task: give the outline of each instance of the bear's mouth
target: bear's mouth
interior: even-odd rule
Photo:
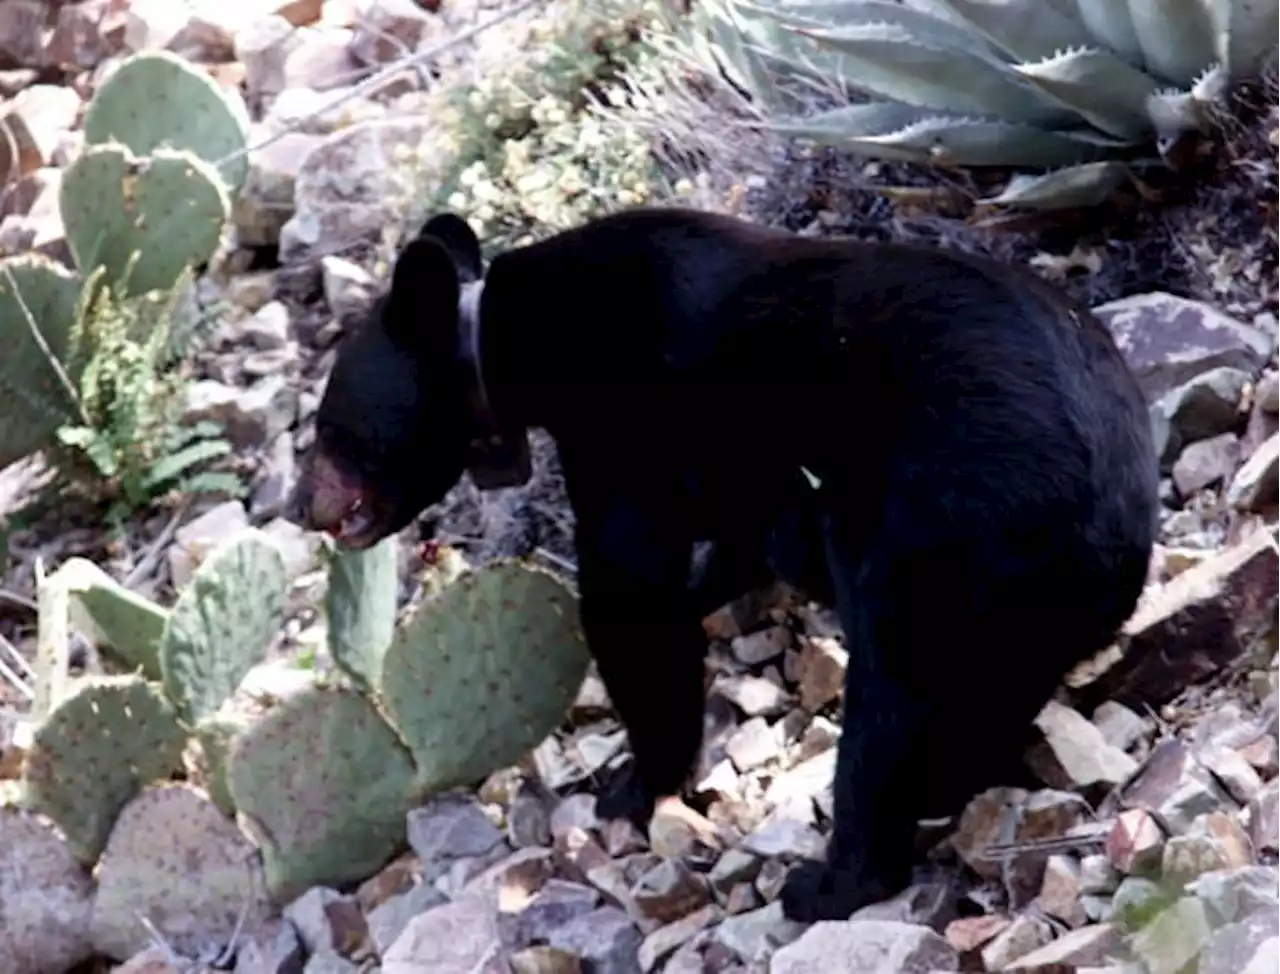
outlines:
[[[361,495],[353,499],[340,519],[336,529],[328,531],[335,539],[346,547],[357,548],[365,546],[360,543],[363,539],[372,539],[369,543],[377,540],[376,536],[379,520],[373,505]]]
[[[300,522],[307,528],[328,534],[343,548],[358,550],[368,548],[380,541],[386,533],[389,510],[384,498],[365,484],[361,478],[343,469],[327,457],[322,455],[314,457],[310,469],[298,483],[298,499]]]

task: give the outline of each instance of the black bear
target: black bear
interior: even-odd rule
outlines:
[[[341,344],[315,420],[315,446],[295,496],[294,519],[359,549],[405,527],[469,471],[481,488],[518,483],[530,476],[526,430],[541,426],[556,442],[575,519],[581,622],[635,755],[628,775],[598,802],[599,814],[646,823],[658,798],[679,794],[701,744],[705,645],[701,616],[776,571],[801,573],[798,586],[837,608],[850,654],[834,788],[834,828],[825,861],[795,866],[781,894],[786,915],[797,920],[840,918],[910,882],[917,820],[952,813],[1015,763],[1033,718],[1067,669],[1107,645],[1141,593],[1158,521],[1157,463],[1144,400],[1105,328],[1089,313],[1025,270],[941,249],[798,236],[719,215],[675,209],[633,209],[497,255],[484,270],[478,241],[465,221],[448,214],[431,218],[399,255],[388,290],[369,319]],[[691,551],[709,540],[715,553],[697,585],[690,586]]]

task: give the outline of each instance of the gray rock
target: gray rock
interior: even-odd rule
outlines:
[[[467,796],[445,796],[409,812],[407,820],[408,842],[423,864],[425,876],[432,880],[444,874],[453,860],[484,856],[505,845],[503,832],[490,821],[475,801]]]
[[[229,500],[210,509],[178,529],[174,536],[174,542],[167,551],[171,578],[174,586],[180,588],[186,585],[195,569],[211,551],[228,538],[249,526],[248,514],[239,500]]]
[[[603,906],[595,910],[575,916],[562,925],[548,932],[547,945],[572,952],[591,964],[592,974],[643,974],[638,957],[643,938],[639,930],[623,910],[610,906]]]
[[[958,954],[943,938],[928,928],[892,921],[823,921],[813,925],[794,942],[777,951],[769,968],[770,974],[811,974],[819,971],[823,974],[930,974],[934,972],[959,970]]]
[[[428,883],[420,883],[406,892],[389,898],[366,915],[370,936],[380,954],[385,954],[411,920],[415,917],[447,902],[447,897]]]
[[[1094,312],[1109,329],[1150,402],[1206,371],[1222,366],[1254,372],[1264,364],[1273,351],[1274,339],[1256,328],[1233,319],[1205,304],[1163,292],[1153,292],[1124,298],[1095,307]]]
[[[295,213],[280,232],[280,255],[282,262],[294,262],[316,254],[337,252],[343,246],[365,238],[376,239],[388,223],[392,222],[415,192],[412,174],[396,157],[397,149],[431,153],[435,127],[423,117],[357,123],[327,136],[309,152],[295,183]]]
[[[393,944],[382,956],[382,974],[421,974],[428,971],[432,974],[506,974],[509,968],[502,956],[503,951],[499,939],[495,904],[483,897],[466,897],[431,909],[411,919]]]

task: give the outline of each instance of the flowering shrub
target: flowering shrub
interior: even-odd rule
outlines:
[[[636,95],[621,78],[645,73],[658,57],[647,37],[667,29],[669,14],[659,0],[577,0],[563,5],[510,40],[511,56],[478,66],[474,86],[457,81],[442,88],[434,115],[448,137],[432,137],[432,163],[423,151],[406,160],[415,173],[409,225],[417,226],[427,213],[450,209],[466,218],[489,251],[522,244],[624,206],[649,202],[660,195],[690,190],[690,186],[667,187],[654,159],[650,137],[600,107],[623,108]]]

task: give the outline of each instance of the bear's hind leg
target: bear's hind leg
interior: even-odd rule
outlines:
[[[1062,616],[1042,564],[1018,556],[996,530],[974,540],[955,536],[940,546],[924,542],[921,535],[892,538],[884,528],[859,551],[830,539],[828,558],[849,654],[841,736],[833,782],[833,830],[825,860],[795,866],[781,894],[785,913],[795,920],[843,919],[862,906],[893,896],[908,884],[916,857],[913,840],[919,819],[958,814],[967,800],[1008,772],[1036,714],[1060,677],[1059,662],[1081,649],[1071,626],[1047,633],[1044,620]],[[942,537],[945,529],[918,516],[915,527]]]
[[[842,612],[850,663],[846,677],[843,725],[833,780],[833,829],[825,860],[799,863],[791,870],[780,896],[788,918],[803,922],[846,918],[862,906],[890,897],[908,884],[915,854],[913,840],[917,818],[913,796],[901,790],[909,774],[929,774],[927,767],[920,767],[921,747],[932,714],[928,705],[914,697],[908,687],[885,672],[876,659],[883,650],[875,638],[875,623],[860,608],[852,619],[849,611]]]

